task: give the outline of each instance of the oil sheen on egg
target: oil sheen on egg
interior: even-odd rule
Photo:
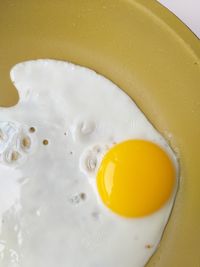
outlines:
[[[65,62],[53,60],[35,60],[17,64],[11,71],[11,79],[19,93],[20,100],[16,106],[9,108],[0,108],[0,267],[7,267],[81,267],[143,267],[155,251],[159,243],[173,206],[178,182],[178,165],[176,157],[164,138],[160,135],[134,103],[124,92],[109,80],[89,69]]]

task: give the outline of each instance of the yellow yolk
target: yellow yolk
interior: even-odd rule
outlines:
[[[141,217],[153,213],[163,206],[171,196],[175,182],[176,176],[175,168],[169,156],[157,145],[151,142],[142,140],[129,140],[116,145],[107,152],[103,159],[97,174],[97,185],[99,193],[105,205],[117,214],[127,217]]]

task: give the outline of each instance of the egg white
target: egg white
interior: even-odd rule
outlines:
[[[169,155],[172,159],[178,172],[178,164],[175,155],[165,140],[150,123],[132,100],[119,88],[109,80],[89,69],[65,62],[53,60],[37,60],[19,63],[11,69],[11,78],[19,93],[20,99],[16,106],[9,108],[0,108],[0,256],[0,267],[42,267],[46,266],[51,267],[143,267],[156,249],[158,245],[172,208],[177,190],[178,179],[172,196],[168,203],[157,212],[149,216],[137,219],[127,219],[114,214],[102,204],[96,189],[96,172],[103,156],[109,148],[115,144],[128,139],[143,139],[152,141],[160,145]],[[23,147],[23,138],[28,138],[29,142],[27,147]],[[34,127],[35,131],[31,132],[29,127]],[[44,145],[43,140],[47,140],[48,144]]]

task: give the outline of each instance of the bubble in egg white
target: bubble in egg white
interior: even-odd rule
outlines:
[[[36,144],[35,140],[30,136],[27,130],[27,126],[25,125],[20,125],[19,123],[11,122],[0,121],[0,162],[7,165],[8,164],[12,164],[13,166],[17,166],[25,161],[28,155],[28,154],[32,153],[33,149]]]
[[[109,148],[109,145],[103,144],[96,144],[91,147],[86,149],[82,154],[80,158],[80,168],[86,175],[95,177],[94,176],[96,173],[103,157],[105,155]]]
[[[79,120],[75,121],[72,127],[72,131],[73,137],[75,141],[84,141],[84,139],[89,138],[91,138],[91,134],[95,131],[96,126],[94,121],[87,119],[83,119],[85,120]]]

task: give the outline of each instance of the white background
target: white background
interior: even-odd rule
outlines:
[[[169,9],[187,25],[200,39],[200,0],[159,0],[157,1],[163,4],[163,5]]]

